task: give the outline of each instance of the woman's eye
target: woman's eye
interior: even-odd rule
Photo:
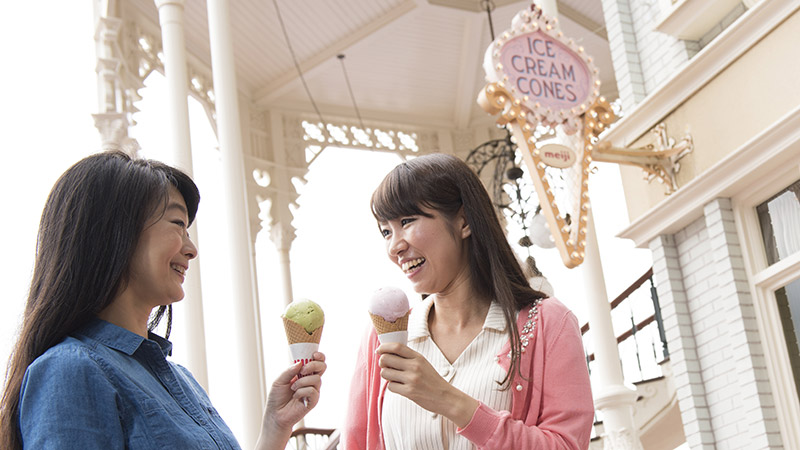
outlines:
[[[186,228],[185,222],[184,222],[181,220],[176,220],[171,223],[173,223],[181,227],[182,228]]]
[[[403,220],[402,218],[400,222],[402,226],[404,226],[414,221],[416,219],[412,218],[404,218]]]
[[[387,237],[390,233],[388,229],[381,229],[380,231],[382,236],[385,237]]]

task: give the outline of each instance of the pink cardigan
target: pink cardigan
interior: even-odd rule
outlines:
[[[521,359],[521,366],[524,378],[515,373],[511,382],[512,395],[511,412],[493,410],[481,403],[468,425],[458,432],[475,444],[478,449],[588,449],[594,412],[589,377],[578,323],[573,313],[554,297],[541,301],[535,333]],[[379,344],[375,331],[371,330],[362,343],[357,359],[349,400],[348,410],[342,435],[345,450],[379,450],[384,448],[380,417],[386,382],[381,377],[375,350]],[[498,364],[508,371],[510,345],[509,341],[498,356]],[[529,308],[525,308],[518,314],[517,325],[520,331],[526,322]]]

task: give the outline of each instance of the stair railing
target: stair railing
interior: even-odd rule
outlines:
[[[669,354],[658,297],[651,267],[610,303],[615,332],[619,331],[622,323],[629,323],[621,333],[617,334],[617,340],[625,381],[632,383],[661,376],[660,363],[668,359]],[[588,322],[581,327],[581,332],[584,337],[584,348],[592,349]],[[586,358],[590,373],[595,356],[593,352],[587,352]],[[650,347],[653,353],[646,353],[641,349],[645,346]],[[649,281],[649,289],[641,288]]]

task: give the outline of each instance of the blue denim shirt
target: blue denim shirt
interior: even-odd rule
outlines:
[[[24,448],[41,449],[240,449],[236,439],[211,404],[207,394],[186,369],[165,359],[171,350],[171,342],[151,333],[148,339],[104,321],[97,319],[48,350],[27,368],[21,389],[19,422]]]

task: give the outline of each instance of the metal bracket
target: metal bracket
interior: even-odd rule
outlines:
[[[688,132],[677,144],[675,139],[667,136],[666,125],[662,122],[652,129],[651,133],[656,135],[657,142],[643,147],[630,149],[615,147],[609,142],[598,142],[592,152],[592,158],[596,161],[609,162],[636,166],[644,170],[646,181],[651,181],[655,178],[665,186],[665,194],[669,195],[678,189],[676,176],[680,169],[680,160],[694,150],[693,139]]]

